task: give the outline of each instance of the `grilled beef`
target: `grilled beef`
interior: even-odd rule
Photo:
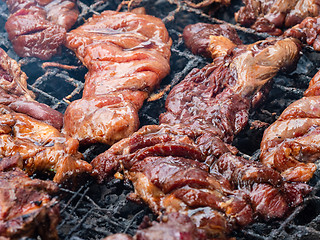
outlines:
[[[320,99],[319,94],[320,72],[318,72],[310,82],[309,88],[307,89],[303,98],[294,102],[286,108],[277,120],[265,131],[261,144],[261,154],[260,158],[263,163],[280,171],[282,176],[289,181],[304,182],[308,182],[312,177],[316,169],[315,160],[319,159],[320,153],[319,149],[320,115],[319,109]]]
[[[0,48],[0,104],[6,105],[15,111],[26,114],[36,119],[40,120],[53,126],[57,128],[57,129],[61,129],[63,124],[63,115],[59,112],[42,103],[36,102],[34,93],[27,89],[27,77],[25,73],[21,70],[17,62],[9,57],[4,50]]]
[[[284,32],[284,36],[289,37],[294,37],[309,45],[313,47],[314,50],[319,51],[320,51],[320,35],[319,37],[320,31],[320,23],[319,25],[320,17],[318,16],[314,17],[310,17],[306,18],[300,23],[289,29]]]
[[[59,222],[60,218],[58,202],[55,198],[51,198],[49,194],[53,194],[57,193],[58,189],[57,185],[50,181],[37,180],[29,178],[21,169],[10,169],[8,167],[5,169],[1,169],[0,174],[0,239],[20,239],[23,237],[35,237],[39,236],[45,240],[54,240],[58,239],[58,236],[56,228]],[[16,159],[0,159],[0,165],[3,165],[1,161],[11,162],[15,162],[19,156],[15,156]]]
[[[267,32],[273,35],[282,35],[282,28],[288,28],[300,23],[304,19],[308,17],[314,17],[319,15],[320,11],[320,3],[316,0],[291,0],[244,0],[245,6],[240,8],[240,10],[235,14],[235,18],[237,22],[244,26],[252,28],[259,32]]]
[[[111,11],[105,11],[101,15],[92,17],[83,25],[67,34],[67,47],[75,51],[77,56],[89,70],[85,77],[86,81],[82,99],[75,101],[67,108],[64,120],[65,124],[64,129],[71,136],[82,142],[102,142],[110,145],[134,132],[139,127],[138,111],[149,94],[170,71],[169,59],[171,54],[170,49],[172,42],[164,25],[160,19],[148,15],[129,13],[122,13]]]
[[[19,152],[24,162],[23,167],[27,173],[32,174],[36,172],[46,172],[54,175],[53,181],[61,183],[68,179],[75,179],[80,174],[86,173],[91,174],[91,165],[83,160],[82,159],[82,154],[78,150],[78,141],[69,137],[65,136],[52,126],[21,113],[17,113],[4,105],[0,105],[0,156],[5,157],[12,156]]]
[[[66,33],[73,25],[76,21],[79,13],[75,1],[71,0],[53,0],[49,1],[21,0],[7,0],[6,2],[11,13],[5,25],[9,39],[12,43],[15,51],[20,57],[37,57],[44,60],[49,59],[59,51],[59,47],[64,43]]]

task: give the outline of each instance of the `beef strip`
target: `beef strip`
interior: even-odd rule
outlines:
[[[319,159],[320,155],[319,141],[320,125],[320,113],[319,109],[320,99],[319,94],[320,72],[318,72],[310,82],[309,88],[307,89],[303,98],[294,102],[287,107],[276,121],[265,130],[261,144],[261,152],[260,159],[265,165],[270,166],[280,171],[282,176],[289,181],[304,182],[308,182],[312,177],[316,169],[314,162]]]
[[[53,0],[49,1],[37,0],[7,0],[6,2],[11,13],[5,25],[6,30],[8,34],[9,39],[12,43],[15,51],[20,57],[37,57],[43,60],[49,59],[59,51],[59,47],[64,43],[66,33],[73,25],[76,21],[79,14],[75,0]]]
[[[243,0],[245,6],[241,7],[239,11],[235,15],[236,22],[237,22],[244,26],[253,28],[258,32],[267,32],[273,35],[280,35],[283,33],[282,29],[291,27],[300,23],[304,19],[308,17],[314,17],[319,15],[320,11],[320,5],[319,1],[315,0],[247,0]]]
[[[64,120],[65,124],[64,129],[69,135],[84,143],[101,142],[110,145],[136,131],[139,125],[138,112],[148,95],[170,71],[169,59],[171,54],[170,49],[172,42],[164,25],[160,19],[145,14],[123,13],[111,11],[106,11],[97,16],[93,16],[83,25],[67,34],[67,47],[73,50],[89,71],[85,77],[85,85],[82,99],[72,102],[66,111]]]
[[[14,165],[3,168],[3,161],[8,162],[15,162],[20,156],[14,156],[15,159],[0,159],[0,167],[2,164],[2,168],[0,172],[0,239],[20,239],[23,237],[35,237],[39,236],[45,240],[58,240],[58,234],[56,228],[59,222],[60,218],[58,202],[55,198],[49,196],[57,193],[58,189],[57,185],[52,182],[29,178],[21,169],[14,169]]]

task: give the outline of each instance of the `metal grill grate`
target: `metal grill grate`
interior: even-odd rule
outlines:
[[[132,189],[131,184],[116,179],[104,185],[99,185],[93,182],[88,183],[75,192],[67,189],[61,189],[61,212],[62,220],[58,228],[60,239],[83,240],[100,239],[110,234],[118,232],[133,234],[145,215],[153,216],[146,206],[136,204],[126,200],[126,196]],[[188,24],[200,22],[217,23],[226,22],[234,24],[233,13],[238,10],[241,4],[239,0],[234,1],[232,7],[219,10],[213,18],[200,10],[191,8],[179,0],[143,0],[140,5],[147,9],[147,13],[161,18],[166,25],[173,42],[171,64],[171,74],[163,80],[158,92],[164,92],[163,98],[155,101],[147,101],[139,113],[141,125],[152,124],[157,124],[159,115],[164,109],[164,102],[170,88],[184,78],[186,74],[196,67],[201,67],[207,64],[209,60],[192,54],[185,47],[181,37],[183,29]],[[18,61],[29,78],[29,86],[37,95],[38,101],[43,102],[60,111],[64,112],[69,102],[81,97],[86,70],[70,50],[63,48],[61,55],[54,57],[48,64],[35,58],[19,58],[14,52],[4,29],[4,25],[9,14],[5,4],[0,1],[0,47],[7,51],[10,56]],[[242,230],[234,232],[234,236],[238,239],[320,239],[320,175],[318,170],[310,184],[314,186],[314,191],[305,201],[304,205],[297,208],[285,219],[266,223],[259,222],[253,224]],[[279,74],[275,79],[275,83],[269,97],[264,105],[251,114],[250,121],[258,120],[269,123],[273,122],[288,105],[301,97],[311,78],[320,67],[320,54],[309,48],[305,48],[296,70],[290,74]],[[105,10],[115,10],[121,2],[117,0],[99,1],[81,0],[77,2],[81,12],[79,19],[75,27],[79,26],[88,18]],[[256,156],[264,129],[252,129],[248,126],[236,139],[234,143],[244,154]],[[240,37],[247,44],[268,36],[265,34],[255,34],[252,30],[243,28],[235,25]],[[89,161],[95,156],[107,148],[102,145],[96,145],[81,150]],[[56,63],[72,66],[68,71],[57,67],[51,67]]]

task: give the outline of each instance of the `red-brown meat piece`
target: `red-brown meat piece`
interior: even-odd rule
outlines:
[[[273,35],[282,35],[282,28],[288,28],[300,23],[304,19],[308,17],[314,17],[319,15],[320,11],[320,5],[319,1],[315,0],[243,0],[245,6],[240,8],[240,10],[235,14],[235,18],[237,22],[244,26],[252,28],[259,32],[267,32]]]
[[[284,32],[284,36],[289,37],[294,37],[307,44],[313,47],[315,51],[320,51],[320,17],[318,16],[316,17],[309,17],[305,19],[299,24],[298,24]]]
[[[234,137],[247,123],[252,98],[276,75],[279,70],[294,65],[299,57],[299,47],[294,40],[289,38],[282,40],[269,40],[261,41],[251,45],[245,45],[229,50],[229,54],[221,57],[215,58],[214,63],[207,65],[201,70],[195,69],[187,75],[185,79],[171,90],[166,101],[166,112],[160,115],[160,123],[165,123],[170,125],[179,124],[187,125],[193,129],[200,129],[206,132],[210,132],[218,137],[226,143],[231,143]],[[217,49],[219,45],[214,45],[213,48]]]
[[[110,145],[134,132],[139,127],[138,111],[149,94],[170,71],[169,61],[171,53],[170,49],[172,42],[164,25],[161,20],[152,16],[132,13],[122,13],[111,11],[105,11],[101,15],[92,17],[83,25],[67,34],[67,47],[73,50],[89,71],[85,77],[86,81],[82,99],[73,102],[67,109],[65,115],[65,131],[71,136],[82,142],[102,142]]]
[[[228,46],[230,48],[243,43],[238,36],[236,30],[225,24],[216,24],[200,23],[194,24],[188,25],[184,28],[183,33],[183,38],[186,45],[192,52],[192,53],[202,55],[209,58],[213,58],[212,53],[209,49],[210,41],[210,36],[219,36],[219,46],[223,45],[222,40],[226,41],[232,47]],[[225,52],[221,53],[225,55]]]
[[[0,105],[0,157],[6,157],[13,156],[19,153],[23,160],[23,169],[31,175],[36,172],[42,172],[54,175],[53,179],[55,182],[62,183],[67,180],[71,180],[72,181],[82,174],[90,174],[92,168],[90,164],[82,160],[82,154],[78,150],[78,141],[69,137],[65,136],[52,126],[43,122],[39,121],[24,114],[16,113],[4,105]]]
[[[34,179],[30,179],[22,170],[17,169],[3,172],[0,172],[0,238],[9,239],[19,239],[23,237],[35,237],[39,236],[45,240],[57,240],[58,236],[56,228],[59,222],[60,218],[58,202],[55,198],[51,198],[49,194],[57,193],[58,189],[57,185],[50,181],[46,181]]]
[[[57,128],[57,129],[61,129],[63,124],[63,115],[59,112],[42,103],[39,103],[34,100],[35,96],[33,92],[27,89],[27,77],[25,73],[21,71],[20,67],[17,62],[9,57],[4,50],[0,48],[0,103],[8,106],[16,112],[20,112],[28,115],[36,119],[40,120],[53,126]]]
[[[261,153],[260,158],[263,163],[280,171],[282,176],[289,181],[304,182],[308,182],[312,177],[316,169],[315,160],[319,159],[320,155],[320,150],[319,146],[320,140],[320,102],[319,91],[320,73],[318,72],[311,81],[308,89],[306,90],[305,95],[302,99],[296,101],[287,107],[276,121],[266,129],[261,144]]]
[[[7,0],[6,2],[11,13],[5,25],[9,39],[12,43],[15,51],[20,57],[37,57],[44,60],[49,59],[59,51],[59,47],[64,43],[66,33],[73,25],[76,21],[79,13],[75,1],[71,0],[53,0],[49,1],[41,0]]]

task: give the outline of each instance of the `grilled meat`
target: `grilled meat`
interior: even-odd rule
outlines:
[[[45,240],[53,240],[58,239],[58,236],[56,228],[60,219],[58,202],[55,198],[51,198],[49,194],[57,193],[58,189],[57,185],[50,181],[31,179],[21,170],[19,169],[4,171],[3,168],[0,172],[0,239],[21,239],[21,237],[35,237],[39,236]],[[3,158],[0,162],[0,166],[4,160]],[[10,162],[7,158],[5,161]]]
[[[306,18],[300,23],[289,29],[284,32],[284,36],[289,37],[294,37],[307,44],[313,47],[315,51],[320,51],[320,35],[319,37],[320,31],[320,23],[319,25],[320,17],[318,16],[316,17],[310,17]]]
[[[35,96],[33,92],[27,89],[27,77],[25,73],[21,70],[17,62],[9,57],[4,50],[0,48],[0,104],[6,105],[15,111],[26,114],[36,119],[40,120],[53,126],[57,128],[57,129],[61,129],[63,124],[63,115],[59,112],[42,103],[37,102],[34,100]]]
[[[220,55],[225,55],[227,50],[231,49],[231,48],[236,46],[242,44],[242,42],[239,37],[235,30],[228,25],[224,24],[216,24],[200,23],[195,24],[191,24],[186,26],[183,31],[183,38],[186,45],[194,54],[202,55],[209,58],[214,58],[217,56],[212,56],[212,52],[209,50],[210,40],[210,36],[215,36],[218,42],[219,41],[218,45],[222,48],[226,49],[226,51],[219,50]],[[223,45],[227,45],[225,48]]]
[[[11,13],[5,25],[9,39],[12,43],[15,51],[20,57],[37,57],[43,60],[49,59],[59,51],[59,47],[64,43],[66,31],[70,29],[76,21],[79,13],[75,1],[71,0],[56,0],[46,1],[24,0],[5,0]]]
[[[123,234],[119,234],[111,235],[103,240],[179,240],[186,239],[199,240],[203,240],[207,239],[204,233],[203,233],[196,228],[194,224],[189,217],[183,214],[176,213],[172,213],[162,217],[160,223],[156,222],[149,223],[145,221],[140,225],[140,229],[139,229],[136,234],[132,239],[130,236]]]
[[[283,27],[288,28],[300,23],[304,18],[318,16],[320,12],[320,5],[318,1],[314,0],[292,0],[294,1],[286,0],[287,1],[279,0],[243,0],[245,6],[240,8],[240,9],[235,15],[236,22],[247,27],[250,27],[254,29],[259,32],[267,32],[273,35],[281,35]]]
[[[93,160],[94,174],[102,181],[119,169],[123,169],[128,179],[132,181],[135,188],[135,195],[131,197],[141,199],[148,204],[156,214],[175,212],[183,213],[191,217],[197,227],[206,231],[207,237],[223,238],[234,228],[247,225],[256,215],[265,219],[281,217],[286,213],[291,203],[301,204],[302,195],[309,191],[295,191],[299,197],[290,196],[291,202],[286,201],[288,192],[284,188],[280,174],[272,169],[234,156],[236,149],[229,145],[232,141],[234,136],[244,127],[247,121],[252,99],[272,78],[279,70],[295,63],[299,55],[299,47],[296,42],[290,39],[283,40],[268,40],[245,46],[231,47],[226,55],[215,58],[213,63],[200,70],[195,68],[191,73],[169,93],[166,103],[167,112],[160,116],[160,126],[145,126],[128,138],[120,141]],[[217,53],[220,49],[226,53],[225,49],[219,48],[215,40],[210,47]],[[228,176],[238,167],[240,167],[237,175]],[[292,190],[296,187],[290,185]]]
[[[0,156],[3,157],[13,156],[19,152],[23,160],[23,167],[27,173],[32,174],[36,172],[45,172],[54,174],[53,180],[56,182],[61,183],[68,179],[71,180],[75,179],[78,175],[86,173],[91,174],[91,165],[88,163],[82,160],[82,154],[78,150],[78,141],[69,137],[65,136],[52,126],[21,113],[17,113],[4,105],[0,105]]]
[[[319,139],[320,113],[319,109],[320,99],[319,94],[320,72],[318,72],[310,82],[309,88],[306,90],[305,95],[302,99],[296,101],[287,107],[276,121],[265,130],[261,145],[261,153],[260,158],[263,163],[280,171],[282,176],[289,181],[304,182],[308,182],[312,177],[316,169],[315,160],[319,159],[320,155],[319,148]]]
[[[169,60],[171,55],[170,50],[172,42],[164,25],[161,20],[152,16],[132,13],[122,13],[111,11],[106,11],[97,16],[93,16],[83,25],[67,34],[67,47],[75,51],[77,56],[89,70],[85,77],[86,81],[82,99],[75,101],[67,108],[64,119],[65,124],[64,129],[71,136],[82,142],[102,142],[110,145],[134,132],[139,127],[138,111],[149,94],[170,71]]]
[[[172,125],[177,124],[182,124],[187,125],[195,129],[201,129],[206,132],[210,132],[217,136],[226,143],[231,143],[235,134],[237,134],[247,123],[249,111],[251,106],[252,99],[277,73],[281,69],[286,68],[294,64],[299,57],[299,47],[293,39],[286,39],[282,40],[269,40],[261,41],[251,45],[245,45],[230,49],[228,54],[224,56],[215,58],[213,63],[206,66],[201,70],[195,69],[187,75],[183,81],[172,89],[167,98],[166,103],[166,112],[160,115],[160,123],[164,123]],[[212,48],[217,52],[218,47],[215,44]]]

